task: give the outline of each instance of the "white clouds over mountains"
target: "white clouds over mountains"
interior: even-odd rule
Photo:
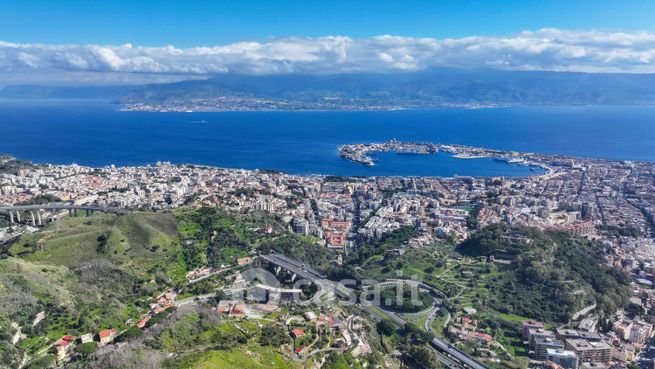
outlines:
[[[440,67],[490,68],[514,70],[538,70],[604,72],[655,72],[655,33],[618,33],[602,31],[566,31],[554,29],[544,29],[505,37],[484,36],[449,39],[417,38],[386,36],[360,39],[338,36],[314,38],[297,37],[272,39],[265,42],[241,42],[221,46],[181,48],[171,46],[159,47],[144,47],[129,45],[71,45],[19,44],[0,41],[0,78],[6,81],[55,80],[77,79],[85,76],[91,81],[147,80],[182,79],[221,73],[332,73],[355,72],[388,72]]]

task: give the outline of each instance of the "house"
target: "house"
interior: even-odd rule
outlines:
[[[172,306],[171,304],[166,304],[168,305],[161,306],[157,306],[153,311],[154,314],[159,314],[163,312]]]
[[[342,327],[343,323],[337,316],[332,314],[328,317],[328,321],[327,322],[330,329],[340,330]]]
[[[309,321],[313,321],[317,319],[317,315],[313,312],[311,311],[309,311],[304,313],[305,318]]]
[[[216,311],[221,314],[226,314],[232,317],[238,317],[242,318],[247,316],[249,314],[250,310],[249,306],[248,306],[241,301],[237,300],[221,300],[217,306]]]
[[[473,315],[477,313],[477,310],[475,308],[469,307],[465,307],[463,310],[465,314],[469,315]]]
[[[247,317],[247,316],[249,312],[249,308],[244,304],[243,303],[239,303],[232,306],[231,311],[230,309],[229,316],[232,317],[242,317],[240,318]]]
[[[329,319],[328,316],[322,314],[316,319],[312,321],[317,325],[326,325],[329,323]]]
[[[490,335],[485,333],[475,332],[471,332],[466,335],[466,340],[470,342],[475,342],[481,344],[487,344],[493,341],[493,337]]]
[[[305,331],[304,330],[299,328],[294,328],[296,329],[293,329],[291,333],[292,333],[293,338],[296,339],[303,337],[305,335]]]
[[[237,259],[237,264],[238,266],[242,266],[247,265],[252,263],[253,259],[250,257],[245,257]]]
[[[66,335],[56,342],[55,347],[56,352],[57,360],[61,361],[66,359],[68,356],[72,347],[72,344],[75,338],[69,335]]]
[[[89,333],[82,335],[80,338],[80,343],[84,344],[85,343],[93,342],[93,335],[90,333]]]
[[[221,314],[229,314],[233,306],[239,303],[239,301],[233,300],[221,300],[218,305],[216,309],[217,312]]]
[[[139,328],[144,328],[148,322],[151,318],[150,316],[146,316],[139,321],[136,326]]]
[[[114,339],[117,332],[115,328],[110,328],[112,329],[107,329],[99,331],[99,337],[100,345],[105,345],[112,342]]]

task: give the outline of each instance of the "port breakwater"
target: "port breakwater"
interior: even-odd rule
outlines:
[[[338,150],[341,157],[347,160],[369,166],[376,165],[371,155],[377,152],[387,152],[421,154],[427,155],[442,152],[451,154],[453,158],[460,159],[475,159],[490,158],[510,164],[517,164],[535,167],[542,167],[548,175],[553,172],[552,167],[547,164],[547,158],[542,155],[531,153],[525,153],[450,144],[446,144],[423,142],[403,142],[395,140],[381,143],[355,144],[341,145]]]

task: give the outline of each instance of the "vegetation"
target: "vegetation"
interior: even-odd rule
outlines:
[[[370,240],[365,242],[348,256],[348,263],[359,265],[371,257],[377,255],[384,255],[385,252],[399,247],[405,244],[410,239],[416,235],[416,230],[411,227],[402,227],[387,234],[378,240]]]
[[[258,244],[267,238],[266,234],[260,232],[262,228],[269,225],[279,231],[284,229],[281,221],[265,213],[235,214],[220,211],[214,208],[203,208],[193,211],[177,212],[178,229],[183,239],[183,256],[189,269],[193,269],[207,264],[217,268],[224,264],[231,264],[238,258],[246,256],[255,249]]]
[[[27,201],[23,202],[18,205],[39,205],[46,204],[54,202],[59,202],[62,200],[59,198],[51,194],[40,194]]]
[[[129,342],[112,350],[99,351],[82,361],[69,365],[71,369],[94,367],[110,369],[144,369],[165,368],[170,369],[221,368],[235,369],[239,368],[254,369],[284,368],[299,369],[301,364],[296,363],[288,356],[292,349],[288,332],[284,331],[279,323],[268,323],[261,328],[254,321],[239,321],[223,318],[207,307],[196,305],[180,310],[171,312],[168,318],[149,330],[140,338]],[[169,352],[176,353],[174,357],[168,357]]]
[[[407,357],[418,365],[425,368],[441,368],[442,366],[438,360],[435,353],[428,348],[424,346],[420,345],[412,345],[407,353]]]
[[[327,359],[323,367],[325,369],[363,369],[362,365],[358,363],[355,363],[351,355],[349,354],[343,355],[335,354],[331,354]]]
[[[186,269],[177,256],[181,254],[174,217],[165,213],[134,213],[129,215],[96,214],[86,218],[65,218],[38,233],[27,234],[10,247],[0,265],[0,336],[10,336],[15,331],[9,327],[11,321],[21,326],[27,338],[20,341],[20,346],[0,347],[4,357],[12,356],[8,361],[19,357],[22,351],[33,354],[66,334],[78,336],[111,327],[122,329],[126,327],[126,321],[135,318],[148,309],[149,297],[167,288],[176,280],[184,279]],[[45,312],[45,319],[35,326],[31,324],[39,312]]]
[[[546,321],[565,322],[578,310],[595,302],[599,305],[599,310],[607,316],[614,312],[618,307],[626,305],[629,297],[629,277],[618,269],[606,267],[603,247],[595,242],[561,233],[553,232],[542,232],[536,229],[514,228],[503,225],[493,225],[482,230],[457,248],[463,254],[473,256],[492,256],[509,258],[512,263],[501,269],[498,275],[487,282],[486,288],[491,292],[488,303],[492,308],[503,313],[516,314]]]
[[[627,237],[636,238],[641,237],[641,232],[638,228],[631,226],[604,225],[598,225],[597,229],[603,232],[609,236],[617,238],[622,237]]]
[[[380,299],[381,305],[388,309],[403,313],[415,313],[426,309],[432,306],[433,299],[428,293],[419,291],[415,299],[412,298],[412,294],[410,290],[406,288],[402,290],[402,297],[399,299],[397,295],[399,291],[395,288],[386,288],[381,290],[380,295]]]
[[[260,343],[265,346],[269,346],[278,347],[282,345],[291,343],[291,339],[286,328],[279,324],[273,323],[267,325],[263,327],[260,339]]]

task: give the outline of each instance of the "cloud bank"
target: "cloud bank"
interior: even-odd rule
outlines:
[[[343,36],[331,36],[315,38],[297,37],[271,39],[264,42],[241,42],[218,46],[179,48],[173,46],[153,47],[127,45],[72,45],[20,44],[0,41],[0,78],[9,82],[23,80],[42,81],[46,80],[77,81],[81,78],[95,82],[160,81],[175,79],[195,78],[221,73],[268,74],[277,73],[312,73],[385,72],[412,71],[435,67],[491,68],[510,70],[528,70],[650,73],[655,72],[655,34],[643,32],[627,33],[600,31],[569,31],[554,29],[543,29],[536,31],[528,31],[506,37],[481,36],[445,39],[401,37],[387,35],[369,38],[355,39]]]

